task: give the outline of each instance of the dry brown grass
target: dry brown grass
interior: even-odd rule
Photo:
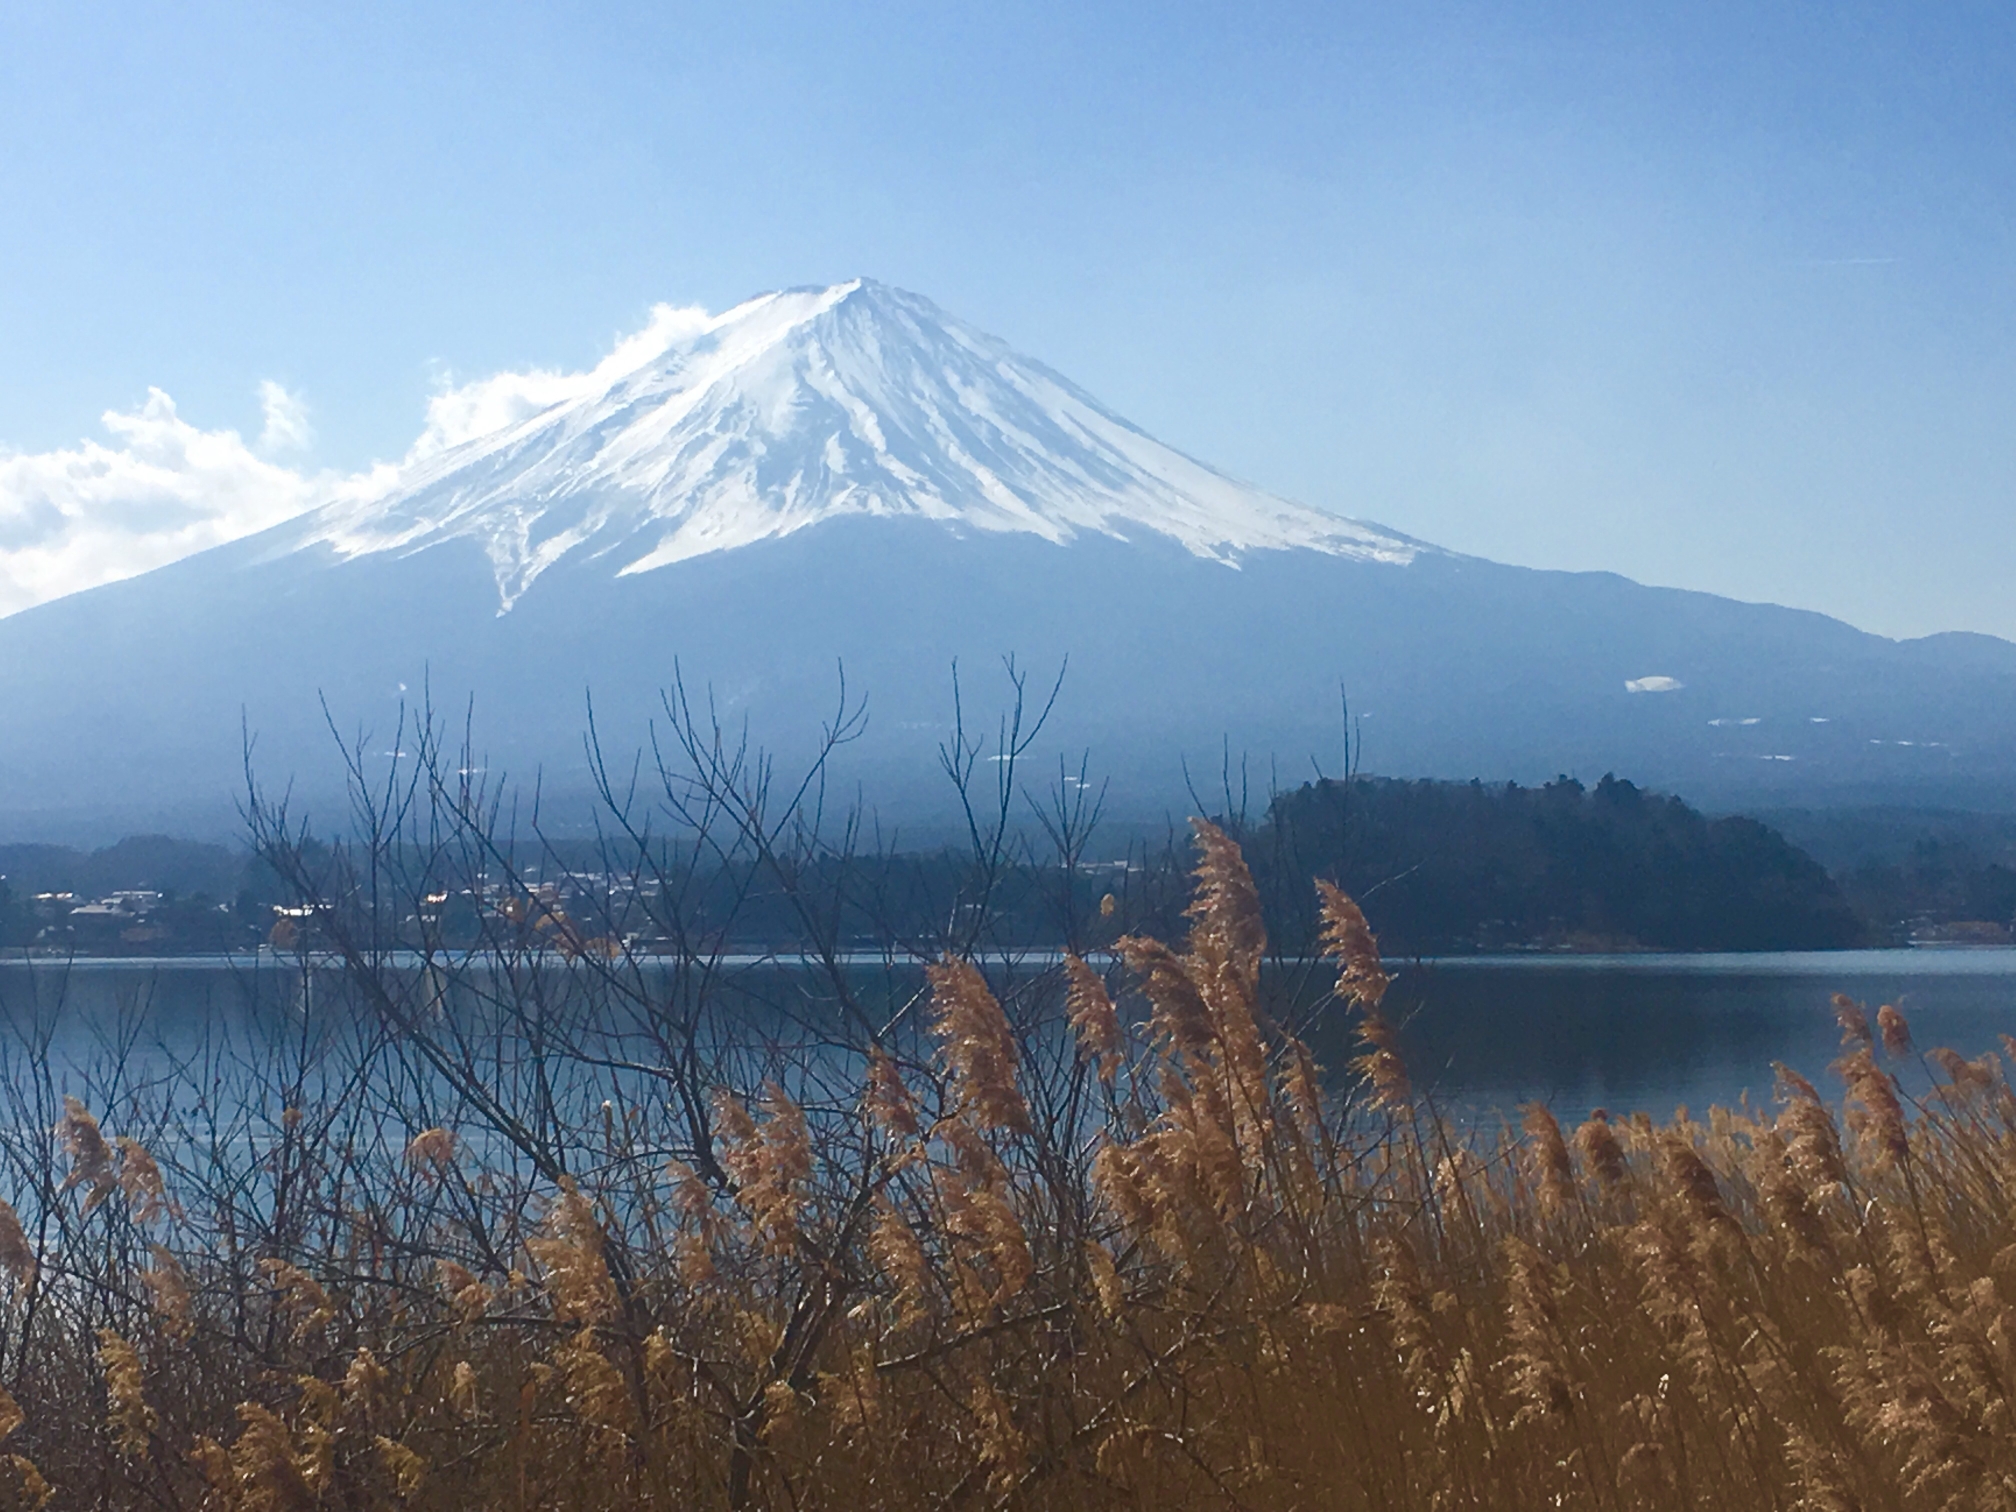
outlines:
[[[1715,1110],[1705,1122],[1595,1119],[1566,1134],[1543,1107],[1495,1138],[1464,1137],[1417,1102],[1380,1002],[1388,978],[1356,904],[1324,889],[1325,937],[1364,1044],[1349,1091],[1326,1097],[1307,1048],[1271,1024],[1259,991],[1264,937],[1250,879],[1231,839],[1200,823],[1202,863],[1186,941],[1123,940],[1124,984],[1072,958],[1054,986],[1079,1057],[1032,1054],[973,960],[931,966],[930,1056],[859,1055],[853,1102],[771,1084],[717,1092],[707,1148],[643,1155],[619,1106],[562,1141],[581,1155],[564,1178],[489,1168],[443,1126],[388,1139],[381,1159],[332,1162],[297,1141],[316,1114],[290,1108],[251,1165],[314,1189],[316,1221],[247,1249],[209,1185],[200,1201],[134,1139],[107,1139],[82,1103],[65,1104],[40,1231],[0,1209],[0,1262],[7,1270],[0,1502],[71,1507],[426,1508],[2002,1508],[2016,1506],[2016,1103],[1999,1060],[1932,1052],[1937,1091],[1907,1104],[1877,1053],[1909,1048],[1903,1015],[1842,1002],[1844,1115],[1787,1071],[1778,1112]]]

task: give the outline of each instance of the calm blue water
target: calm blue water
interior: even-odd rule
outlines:
[[[1414,1080],[1455,1103],[1500,1105],[1538,1099],[1579,1118],[1596,1106],[1666,1115],[1681,1103],[1695,1109],[1734,1102],[1747,1090],[1754,1101],[1769,1102],[1773,1061],[1783,1061],[1831,1095],[1828,1068],[1840,1053],[1830,996],[1842,991],[1870,1006],[1891,1002],[1907,1012],[1919,1050],[1944,1044],[1970,1057],[2000,1047],[1999,1034],[2016,1034],[2016,949],[1906,950],[1819,953],[1481,958],[1428,963],[1401,971],[1387,1006],[1404,1024]],[[1907,1086],[1924,1077],[1906,1067]]]
[[[2000,1047],[1999,1034],[2016,1034],[2016,948],[1753,955],[1532,956],[1458,959],[1401,966],[1387,1007],[1402,1024],[1415,1083],[1449,1106],[1476,1111],[1539,1099],[1578,1119],[1594,1106],[1666,1116],[1674,1108],[1770,1098],[1773,1060],[1786,1062],[1828,1092],[1839,1041],[1829,999],[1838,990],[1869,1003],[1894,1002],[1908,1013],[1919,1048],[1945,1044],[1969,1056]],[[62,1060],[99,1056],[123,1036],[143,1059],[174,1053],[219,1030],[297,1019],[304,1004],[301,974],[280,961],[211,959],[53,963],[0,962],[0,1033],[18,1056],[31,1023],[49,1025],[51,1054]],[[1346,1023],[1317,1036],[1320,1058],[1337,1067],[1352,1053]],[[757,965],[743,981],[770,980],[792,990],[787,967]],[[1907,1084],[1924,1076],[1906,1067]]]

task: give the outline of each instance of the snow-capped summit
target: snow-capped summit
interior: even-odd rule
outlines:
[[[330,504],[271,533],[280,553],[322,544],[344,557],[417,551],[455,538],[479,542],[491,562],[505,610],[550,566],[577,553],[628,575],[771,538],[840,516],[921,517],[966,532],[1025,532],[1060,544],[1085,534],[1168,537],[1198,556],[1230,563],[1253,551],[1297,549],[1401,565],[1425,548],[1403,536],[1258,491],[1154,440],[1063,378],[913,294],[860,278],[840,285],[763,294],[718,315],[661,320],[560,401],[418,464],[389,497]]]
[[[258,777],[340,814],[344,786],[403,749],[413,701],[463,712],[477,765],[534,783],[562,814],[608,777],[582,744],[590,706],[598,750],[658,752],[670,685],[714,720],[791,761],[847,728],[834,775],[896,822],[960,823],[935,782],[946,747],[1030,675],[1069,674],[1043,722],[1037,763],[1091,760],[1142,823],[1195,801],[1194,773],[1229,766],[1241,750],[1269,774],[1338,768],[1347,688],[1353,745],[1388,773],[1527,780],[1610,771],[1724,805],[1910,801],[1991,807],[2016,792],[2016,645],[1976,636],[1894,643],[1813,614],[1637,585],[1606,574],[1551,573],[1490,563],[1264,494],[1153,440],[1059,376],[912,295],[865,281],[765,295],[719,315],[663,308],[589,372],[500,374],[435,397],[426,434],[402,462],[302,516],[157,569],[0,618],[0,828],[64,837],[230,822],[251,734]],[[840,719],[839,689],[871,700],[867,724]]]

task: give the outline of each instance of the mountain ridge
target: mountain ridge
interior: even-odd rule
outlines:
[[[479,746],[551,797],[593,789],[581,739],[589,696],[616,749],[645,748],[675,674],[761,743],[803,751],[832,707],[837,666],[870,698],[870,726],[837,773],[892,816],[921,813],[950,717],[950,666],[990,712],[1004,685],[976,688],[976,673],[1010,653],[1040,676],[1071,668],[1040,762],[1089,757],[1126,804],[1146,815],[1191,806],[1191,776],[1247,753],[1253,774],[1339,768],[1341,685],[1375,770],[1391,775],[1536,782],[1612,771],[1707,806],[1910,801],[2016,808],[2016,644],[1967,634],[1895,642],[1814,612],[1642,585],[1616,575],[1507,567],[1259,492],[1155,441],[1056,375],[902,291],[860,284],[760,297],[720,316],[671,319],[657,338],[490,431],[422,461],[392,494],[321,510],[157,570],[0,619],[0,829],[21,838],[161,827],[165,813],[230,815],[243,780],[241,729],[254,734],[257,773],[341,813],[341,770],[322,702],[339,730],[390,736],[425,687],[439,709],[474,708]]]
[[[265,533],[275,554],[326,544],[343,557],[420,549],[457,537],[481,539],[496,571],[502,609],[507,611],[547,568],[576,552],[616,561],[619,574],[642,573],[850,515],[930,518],[951,528],[1030,533],[1058,543],[1087,532],[1125,537],[1128,526],[1175,538],[1194,553],[1230,563],[1249,550],[1306,549],[1403,563],[1429,547],[1397,533],[1268,494],[1156,441],[1053,371],[951,317],[921,296],[860,278],[841,285],[774,291],[670,333],[661,348],[597,386],[432,458],[389,497],[332,502]]]

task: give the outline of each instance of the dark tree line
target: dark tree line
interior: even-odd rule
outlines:
[[[1421,954],[1530,945],[1608,946],[1716,950],[1827,948],[1860,944],[1867,930],[1826,870],[1775,831],[1751,818],[1708,818],[1678,800],[1608,775],[1592,789],[1565,777],[1541,787],[1369,778],[1312,783],[1276,798],[1253,856],[1267,875],[1276,912],[1295,916],[1304,935],[1313,922],[1286,879],[1313,873],[1330,877],[1359,898],[1388,950]]]
[[[1920,922],[1977,921],[2008,927],[2016,916],[2016,869],[1998,860],[1986,860],[1967,842],[1927,836],[1917,841],[1906,856],[1894,861],[1868,860],[1850,870],[1843,880],[1849,897],[1867,916],[1907,927]]]
[[[2016,910],[2016,872],[1957,845],[1924,841],[1899,861],[1842,865],[1835,876],[1773,828],[1749,818],[1707,818],[1680,801],[1607,776],[1591,790],[1566,777],[1541,787],[1355,777],[1278,793],[1258,819],[1222,811],[1218,817],[1246,841],[1281,947],[1304,952],[1311,928],[1305,879],[1322,873],[1359,896],[1389,949],[1412,954],[1539,946],[1747,949],[1826,948],[1886,941],[1916,918],[2008,920]],[[691,841],[662,832],[639,838],[654,860],[646,875],[611,876],[600,839],[574,834],[505,837],[486,884],[439,870],[413,910],[390,926],[407,942],[466,948],[481,941],[512,889],[553,894],[582,943],[621,940],[646,951],[668,945],[654,921],[670,905],[662,879],[676,876],[684,918],[728,927],[742,947],[775,948],[802,930],[800,895],[818,891],[834,899],[824,923],[838,948],[870,948],[892,930],[928,953],[983,903],[998,945],[1099,949],[1127,928],[1179,929],[1189,855],[1180,834],[1127,836],[1101,826],[1094,790],[1082,769],[1054,772],[994,820],[1002,835],[977,893],[970,844],[889,852],[873,842],[808,849],[787,871],[738,853],[694,853]],[[0,944],[95,953],[238,949],[267,940],[288,891],[264,863],[245,853],[151,837],[88,854],[50,846],[0,846]],[[122,925],[65,923],[65,905],[35,901],[52,889],[75,889],[75,904],[122,886],[163,890],[138,944],[124,942]],[[1105,895],[1117,895],[1118,916],[1099,913]]]

